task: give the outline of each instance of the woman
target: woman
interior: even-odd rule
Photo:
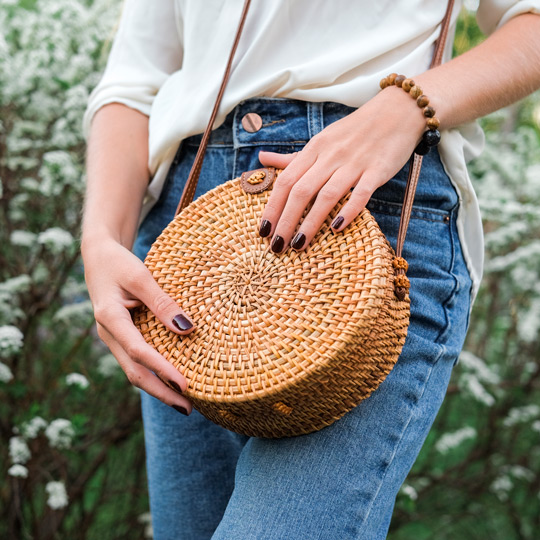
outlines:
[[[483,44],[435,69],[428,69],[447,3],[441,1],[337,2],[287,1],[257,2],[250,8],[194,198],[220,182],[262,165],[284,168],[261,218],[260,235],[268,237],[274,252],[306,248],[340,198],[353,187],[351,198],[331,227],[342,233],[366,204],[394,247],[408,160],[426,128],[425,119],[411,97],[395,85],[378,92],[379,80],[394,71],[412,77],[428,96],[441,122],[442,144],[425,157],[405,247],[411,282],[411,321],[405,347],[394,369],[376,392],[334,424],[318,432],[299,437],[272,440],[250,438],[227,431],[202,417],[182,394],[188,381],[144,341],[133,325],[128,310],[144,302],[170,330],[185,335],[197,328],[197,313],[187,313],[161,290],[140,260],[174,214],[218,89],[243,5],[241,0],[127,1],[104,76],[90,97],[83,125],[88,136],[88,188],[83,225],[82,250],[99,332],[142,397],[151,508],[155,539],[385,539],[397,492],[410,470],[440,406],[463,343],[482,268],[482,233],[477,205],[464,162],[479,151],[481,140],[476,126],[466,123],[519,99],[540,86],[540,1],[481,0],[477,16],[482,29],[491,35]],[[304,210],[314,196],[317,200],[299,229],[298,224]],[[453,29],[461,5],[458,1],[451,16]]]

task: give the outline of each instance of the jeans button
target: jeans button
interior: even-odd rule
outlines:
[[[261,116],[256,113],[247,113],[242,117],[241,123],[245,131],[252,133],[256,132],[260,130],[262,126],[262,120]]]

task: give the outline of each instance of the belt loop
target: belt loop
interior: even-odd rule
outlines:
[[[309,132],[308,134],[310,139],[315,135],[320,132],[323,128],[323,102],[307,102],[308,126]]]

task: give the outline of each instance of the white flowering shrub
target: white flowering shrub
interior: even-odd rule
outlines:
[[[431,433],[407,481],[408,489],[400,492],[389,538],[393,540],[423,539],[490,538],[505,540],[538,538],[540,507],[540,161],[540,92],[517,104],[483,120],[487,138],[486,150],[469,167],[482,209],[486,244],[486,262],[483,283],[474,307],[465,348],[454,371],[447,396]]]
[[[144,526],[137,519],[148,510],[144,473],[144,459],[138,398],[119,369],[106,360],[106,351],[95,338],[92,308],[87,295],[78,249],[84,178],[84,143],[82,135],[82,117],[89,93],[99,80],[121,4],[120,0],[12,0],[0,2],[0,465],[0,539],[143,538]]]
[[[0,8],[0,538],[74,540],[140,539],[152,537],[144,471],[144,456],[138,395],[130,388],[117,362],[95,339],[92,312],[83,279],[78,243],[84,181],[82,116],[89,93],[99,80],[122,0],[2,0]],[[467,344],[453,375],[446,400],[418,460],[399,493],[389,536],[390,540],[537,539],[540,513],[540,360],[540,98],[538,94],[486,119],[487,146],[483,156],[470,166],[484,215],[487,254],[486,275],[473,312]],[[455,49],[460,54],[481,37],[467,14],[461,16]]]

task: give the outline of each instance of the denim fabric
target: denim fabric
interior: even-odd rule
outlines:
[[[471,280],[465,265],[456,228],[457,194],[442,166],[436,150],[425,157],[404,250],[411,286],[411,320],[407,339],[398,362],[381,386],[368,398],[332,425],[309,435],[275,440],[242,436],[215,425],[194,410],[188,418],[142,392],[151,512],[156,540],[315,540],[384,539],[387,534],[396,496],[420,450],[444,398],[452,370],[461,349],[468,324]],[[263,149],[286,153],[300,150],[309,139],[330,124],[354,110],[338,103],[313,103],[277,98],[253,98],[240,103],[212,134],[195,197],[244,171],[259,167],[258,151]],[[161,197],[141,226],[134,249],[142,259],[156,237],[173,217],[201,137],[196,135],[182,142],[172,165]],[[395,246],[408,166],[375,192],[368,206],[392,245]],[[259,132],[249,133],[242,128],[241,119],[247,112],[259,113],[264,123]]]

